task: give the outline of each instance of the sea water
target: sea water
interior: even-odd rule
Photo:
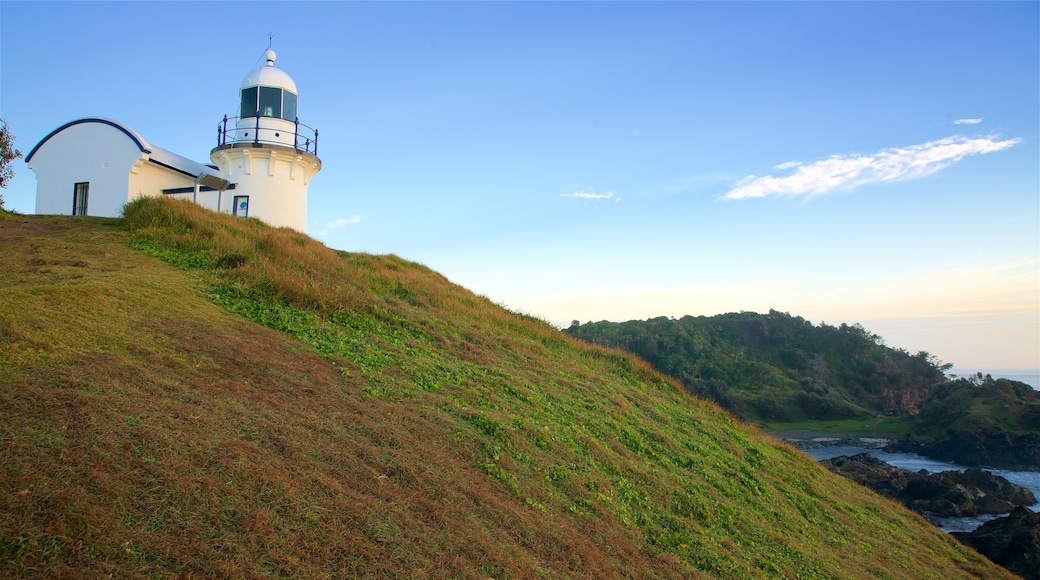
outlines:
[[[804,452],[818,461],[829,459],[840,456],[850,456],[865,452],[893,466],[917,472],[923,469],[930,473],[955,470],[964,471],[967,467],[953,463],[930,459],[914,453],[892,453],[866,447],[848,446],[828,446],[803,450]],[[985,470],[1002,477],[1013,483],[1030,489],[1038,499],[1038,503],[1028,507],[1033,511],[1040,511],[1040,472],[1028,471],[1015,471],[991,468],[982,468]],[[973,530],[987,521],[1001,517],[1005,514],[959,518],[941,518],[933,516],[929,518],[941,529],[946,532],[961,531],[965,532]]]

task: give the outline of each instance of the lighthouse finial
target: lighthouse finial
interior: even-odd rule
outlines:
[[[269,40],[269,44],[268,48],[265,52],[264,57],[267,62],[267,66],[273,66],[276,58],[276,54],[272,47],[274,34],[270,32],[268,34]]]

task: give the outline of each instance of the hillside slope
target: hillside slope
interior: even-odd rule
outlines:
[[[1003,578],[1004,571],[897,505],[826,471],[796,451],[742,425],[627,354],[579,343],[539,320],[506,311],[422,266],[393,257],[338,253],[296,233],[208,212],[190,204],[150,198],[130,205],[126,220],[10,215],[0,224],[0,577],[436,577]]]

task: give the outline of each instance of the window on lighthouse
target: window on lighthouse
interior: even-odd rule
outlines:
[[[261,86],[259,96],[259,109],[261,116],[279,118],[281,117],[281,105],[282,89],[273,87],[265,87]]]
[[[257,116],[279,118],[295,122],[297,114],[297,95],[281,88],[260,86],[246,88],[241,91],[240,117],[244,118]]]
[[[295,122],[297,114],[297,95],[294,94],[288,91],[283,91],[282,112],[282,118],[289,121]]]
[[[253,117],[257,116],[257,95],[258,87],[252,87],[241,90],[241,117]]]

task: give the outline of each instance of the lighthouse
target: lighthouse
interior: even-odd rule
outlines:
[[[266,62],[247,74],[240,88],[240,105],[237,116],[223,118],[217,129],[217,146],[211,150],[210,159],[217,166],[220,176],[235,185],[234,189],[226,191],[218,202],[218,211],[231,213],[240,217],[255,217],[276,227],[286,226],[306,233],[307,215],[307,197],[310,181],[320,170],[322,165],[318,155],[318,131],[300,122],[298,115],[299,94],[295,83],[289,75],[275,66],[276,52],[269,48],[263,57]]]
[[[290,76],[275,66],[276,53],[269,48],[263,56],[265,62],[249,73],[241,85],[238,116],[225,116],[217,125],[217,145],[209,153],[213,165],[199,163],[155,145],[122,121],[100,117],[86,117],[67,122],[45,136],[24,158],[38,178],[36,214],[118,217],[127,202],[142,196],[160,196],[191,201],[215,211],[256,218],[276,227],[289,227],[305,233],[307,224],[307,197],[310,180],[323,166],[318,156],[318,131],[298,121],[299,91]]]

